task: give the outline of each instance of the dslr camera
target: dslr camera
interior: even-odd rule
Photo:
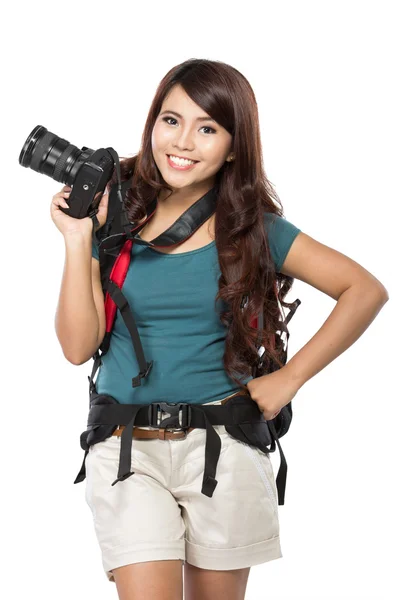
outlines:
[[[95,150],[85,147],[79,148],[68,141],[48,131],[44,126],[38,125],[31,132],[25,142],[19,156],[19,164],[25,167],[30,168],[72,188],[68,201],[70,208],[66,209],[60,206],[60,210],[72,217],[80,219],[87,217],[93,217],[98,211],[98,206],[105,190],[107,183],[111,178],[116,164],[119,170],[119,156],[113,148],[102,148]]]

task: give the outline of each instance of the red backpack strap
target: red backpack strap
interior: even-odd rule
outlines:
[[[131,258],[131,252],[133,241],[128,239],[125,242],[112,268],[109,279],[115,283],[120,289],[122,289],[128,270]],[[106,292],[105,303],[106,329],[106,335],[111,333],[115,319],[117,307],[108,292]]]
[[[148,362],[145,357],[139,334],[132,311],[130,309],[128,301],[122,292],[122,288],[128,271],[131,258],[131,252],[133,240],[128,238],[125,242],[114,264],[109,277],[105,301],[106,325],[106,331],[101,348],[104,355],[109,348],[117,307],[130,335],[138,364],[139,368],[139,373],[132,378],[132,386],[135,387],[142,385],[140,380],[148,376],[153,365],[153,361]]]
[[[111,334],[115,319],[117,306],[106,291],[105,300],[106,329],[104,337],[99,347],[93,356],[94,361],[91,374],[88,378],[89,382],[89,399],[91,393],[96,391],[94,380],[97,371],[101,363],[101,357],[107,353],[110,344]],[[127,239],[113,265],[109,278],[112,281],[121,289],[125,280],[130,263],[132,240]],[[101,355],[99,351],[101,349]]]
[[[259,329],[259,335],[258,344],[261,345],[261,333],[263,329],[264,325],[263,313],[260,311],[259,315],[255,315],[251,318],[250,322],[250,326],[255,329]],[[278,301],[278,285],[276,280],[274,283],[274,290],[277,301]],[[275,348],[275,334],[270,334],[271,341],[274,348]],[[259,351],[259,355],[265,351],[265,348],[262,346],[260,346]]]

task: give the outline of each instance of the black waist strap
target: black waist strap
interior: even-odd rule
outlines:
[[[239,431],[238,439],[252,445],[252,440],[246,435],[246,431],[251,425],[262,422],[267,423],[257,405],[248,395],[234,397],[234,402],[229,402],[224,405],[181,404],[153,403],[149,405],[137,404],[101,404],[90,407],[88,421],[88,430],[81,435],[81,447],[86,451],[81,469],[73,483],[77,483],[85,479],[85,460],[89,450],[89,446],[85,438],[85,434],[92,433],[99,427],[107,425],[115,428],[119,425],[125,425],[121,435],[120,456],[117,478],[111,485],[124,480],[134,474],[131,470],[131,455],[133,431],[134,426],[151,426],[163,428],[186,428],[193,427],[206,429],[205,460],[205,467],[201,492],[211,498],[218,482],[215,477],[221,449],[221,440],[213,425],[226,425],[228,433]],[[286,480],[287,465],[273,426],[272,435],[268,434],[263,442],[264,446],[271,444],[271,450],[262,447],[264,452],[273,452],[277,441],[281,457],[281,464],[276,481],[278,492],[278,503],[283,505]],[[161,406],[172,416],[157,421],[157,406]]]
[[[205,428],[204,414],[210,418],[212,425],[235,425],[241,423],[251,423],[258,422],[264,418],[256,402],[246,395],[235,397],[235,403],[231,402],[223,405],[211,405],[176,403],[176,417],[173,421],[171,416],[158,423],[154,420],[155,409],[158,405],[167,409],[175,405],[161,402],[155,402],[151,404],[100,404],[90,407],[87,423],[88,426],[105,425],[123,425],[128,426],[135,419],[134,426],[148,426],[176,428],[181,426],[187,428],[192,427]],[[181,425],[178,420],[180,407],[185,423]],[[244,399],[238,404],[238,398]]]

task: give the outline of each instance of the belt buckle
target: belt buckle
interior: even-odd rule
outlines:
[[[156,402],[150,404],[148,409],[149,423],[152,427],[156,427],[162,429],[167,429],[173,432],[183,432],[186,439],[191,419],[191,408],[189,404],[185,403],[178,403]],[[168,415],[163,418],[163,413]]]
[[[177,433],[178,434],[182,434],[183,432],[184,436],[182,438],[180,435],[179,439],[186,439],[188,434],[188,430],[186,429],[169,429],[169,428],[165,430],[168,431],[169,431],[173,434]],[[174,436],[174,438],[179,436]]]

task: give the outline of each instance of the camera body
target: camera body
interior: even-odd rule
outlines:
[[[70,209],[66,209],[60,206],[60,210],[73,217],[81,219],[89,215],[91,212],[96,210],[100,202],[107,184],[111,177],[114,167],[114,163],[108,151],[102,148],[95,151],[90,158],[82,163],[76,175],[68,201]]]
[[[79,148],[71,144],[66,140],[55,135],[39,124],[30,133],[20,153],[19,162],[22,166],[29,168],[46,175],[71,187],[72,191],[68,199],[69,209],[59,206],[60,210],[71,217],[82,219],[96,212],[102,197],[108,181],[111,179],[115,165],[115,161],[109,150],[116,154],[112,148],[102,148],[95,150],[85,147]]]

